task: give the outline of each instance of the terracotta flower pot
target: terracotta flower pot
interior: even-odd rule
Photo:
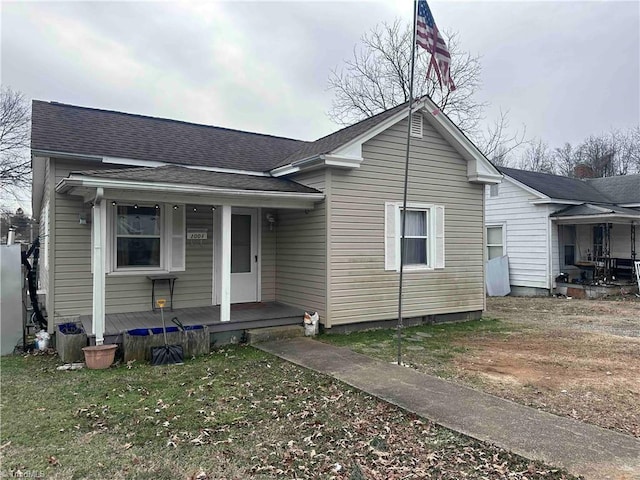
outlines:
[[[88,369],[105,369],[110,367],[114,360],[115,352],[117,348],[117,344],[109,344],[105,345],[90,346],[82,348],[85,356],[85,362]]]

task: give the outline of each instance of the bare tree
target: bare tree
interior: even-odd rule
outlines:
[[[540,138],[529,143],[520,161],[520,168],[526,170],[544,173],[554,173],[554,166],[553,157],[546,143],[544,143]]]
[[[362,36],[361,45],[354,47],[352,59],[346,60],[343,66],[332,71],[328,79],[329,87],[335,94],[329,115],[332,120],[341,125],[347,125],[384,111],[409,100],[412,29],[398,19],[391,23],[383,23]],[[456,85],[456,91],[441,90],[435,79],[426,77],[430,54],[423,51],[417,56],[414,89],[414,97],[420,97],[426,94],[465,131],[470,132],[477,128],[485,104],[473,101],[473,95],[480,85],[481,68],[478,56],[473,56],[467,52],[461,52],[457,40],[457,35],[444,33],[452,59],[450,70]]]
[[[500,110],[500,114],[491,125],[487,126],[486,129],[476,136],[476,142],[486,157],[496,166],[508,166],[511,162],[511,158],[516,150],[522,145],[527,143],[525,139],[526,128],[523,127],[521,131],[512,132],[509,128],[508,112]]]
[[[359,46],[354,47],[352,59],[345,61],[344,65],[332,71],[328,80],[329,88],[335,92],[329,115],[334,122],[343,125],[348,125],[386,110],[409,100],[412,29],[401,21],[397,20],[392,23],[382,23],[363,35]],[[457,88],[452,92],[447,89],[441,89],[436,79],[426,76],[431,55],[418,48],[415,72],[414,97],[419,98],[427,93],[443,112],[477,144],[487,157],[503,165],[512,150],[523,142],[524,134],[510,134],[508,130],[507,113],[502,112],[493,125],[483,131],[481,125],[486,104],[475,100],[475,94],[481,83],[481,71],[480,58],[460,49],[457,34],[444,33],[451,56],[450,72]]]
[[[615,130],[599,135],[591,135],[576,146],[566,143],[561,147],[555,148],[552,152],[544,151],[545,158],[550,159],[553,171],[558,174],[571,177],[585,178],[600,177],[640,173],[640,125],[626,130]],[[537,168],[532,163],[532,151],[527,151],[520,160],[521,168],[530,169]],[[547,168],[546,160],[543,167]],[[539,148],[536,154],[541,154]]]
[[[5,191],[14,188],[21,188],[29,185],[31,172],[29,153],[30,125],[30,110],[29,105],[22,93],[13,90],[9,87],[2,86],[0,93],[0,184]]]
[[[557,174],[570,177],[574,176],[575,165],[574,152],[572,145],[567,142],[561,147],[557,147],[553,152],[555,171]]]

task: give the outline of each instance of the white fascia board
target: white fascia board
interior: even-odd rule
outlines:
[[[626,220],[622,223],[632,223],[640,220],[640,214],[637,216],[614,213],[610,213],[608,214],[586,215],[581,215],[557,217],[551,217],[554,222],[561,223],[581,223],[585,224],[594,223],[602,223],[601,220],[607,221],[616,220]]]
[[[640,208],[640,203],[631,203],[627,204],[619,204],[618,206],[626,208]]]
[[[473,183],[494,184],[501,182],[502,175],[480,151],[461,131],[428,97],[425,96],[423,110],[426,112],[424,116],[427,120],[467,161],[467,176],[469,181]]]
[[[521,182],[511,177],[507,174],[504,174],[504,179],[519,187],[524,190],[538,198],[544,200],[549,200],[549,197]],[[535,201],[535,200],[531,202],[533,203]],[[584,203],[583,201],[579,203]]]
[[[116,157],[103,157],[102,162],[112,164],[134,166],[146,167],[177,166],[197,170],[221,173],[231,173],[265,177],[270,176],[268,173],[256,171],[251,171],[236,169],[232,169],[217,167],[212,167],[196,165],[188,165],[165,162],[124,158]]]
[[[547,197],[539,199],[528,202],[533,205],[549,204],[572,205],[581,205],[589,202],[575,200],[557,199]]]
[[[32,155],[37,156],[42,156],[58,158],[67,159],[87,160],[101,162],[104,157],[97,155],[83,154],[79,154],[60,151],[42,150],[36,149],[32,149]]]
[[[271,176],[278,177],[289,175],[303,171],[307,171],[324,167],[331,167],[347,169],[359,168],[363,160],[361,157],[332,154],[323,154],[310,157],[276,169],[271,171]]]
[[[100,162],[106,164],[122,165],[143,167],[178,166],[186,168],[222,173],[229,173],[268,177],[269,173],[258,171],[253,171],[194,165],[187,165],[168,162],[134,159],[119,157],[79,154],[59,151],[37,150],[32,150],[32,156],[44,156],[67,159],[87,160]]]
[[[362,156],[352,156],[333,154],[328,154],[323,156],[324,160],[324,165],[329,166],[348,169],[359,168],[363,160]]]
[[[197,185],[174,184],[157,182],[142,182],[123,180],[92,178],[80,175],[70,175],[69,177],[61,180],[56,187],[56,191],[60,193],[67,193],[76,188],[95,188],[116,189],[143,192],[154,192],[172,194],[204,194],[246,197],[254,196],[288,199],[306,199],[316,201],[324,200],[324,194],[320,193],[285,192],[277,191],[243,190]]]
[[[41,157],[33,155],[32,158],[32,171],[33,173],[31,190],[32,192],[32,201],[31,206],[33,219],[39,221],[42,202],[44,192],[45,170],[46,172],[45,162],[48,161],[48,157]]]
[[[296,173],[298,173],[301,169],[300,167],[294,166],[290,164],[283,166],[274,169],[270,172],[272,176],[277,178],[278,177],[289,175]]]

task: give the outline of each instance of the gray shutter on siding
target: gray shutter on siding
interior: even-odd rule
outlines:
[[[434,207],[435,213],[435,257],[434,268],[439,269],[445,268],[445,231],[444,210],[444,206],[437,205]]]
[[[168,237],[170,239],[169,250],[169,262],[168,266],[169,271],[184,271],[186,267],[185,245],[186,245],[185,223],[186,212],[185,205],[179,205],[179,209],[173,210],[168,204],[166,210],[169,214],[167,220],[168,228],[170,229]]]
[[[398,253],[398,243],[396,231],[398,222],[397,217],[398,210],[396,202],[385,202],[385,270],[397,270],[399,265]]]

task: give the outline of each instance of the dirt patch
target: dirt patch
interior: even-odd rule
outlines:
[[[459,338],[454,343],[465,350],[453,360],[457,370],[457,377],[490,393],[557,414],[564,415],[640,437],[640,301],[629,299],[622,301],[602,301],[549,298],[528,298],[507,297],[489,299],[486,317],[497,318],[515,327],[512,333],[473,335]]]

